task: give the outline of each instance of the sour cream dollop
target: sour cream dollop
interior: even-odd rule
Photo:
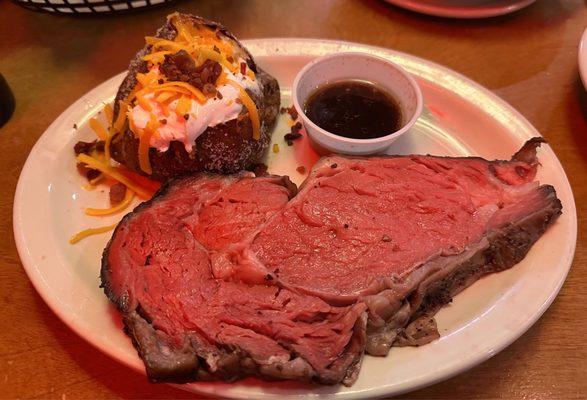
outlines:
[[[233,85],[225,84],[216,88],[220,95],[208,99],[203,104],[191,99],[191,106],[187,115],[187,120],[183,117],[178,116],[175,111],[178,104],[178,99],[171,102],[168,107],[168,115],[164,114],[163,107],[156,100],[153,94],[144,95],[144,99],[148,101],[151,110],[149,111],[137,104],[129,112],[129,117],[133,122],[135,127],[143,130],[151,119],[152,113],[160,124],[156,131],[150,138],[150,146],[161,152],[168,150],[171,141],[177,141],[183,143],[186,151],[191,152],[196,140],[207,128],[216,126],[237,118],[242,110],[242,105],[239,100],[239,92]],[[239,72],[234,74],[224,68],[228,80],[234,81],[244,88],[256,93],[260,93],[260,88],[257,82]]]

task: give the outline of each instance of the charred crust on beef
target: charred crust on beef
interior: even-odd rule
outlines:
[[[562,207],[552,186],[545,185],[535,188],[539,202],[532,208],[524,208],[520,216],[496,225],[477,242],[468,243],[467,252],[432,259],[417,268],[429,268],[423,278],[410,283],[409,276],[390,275],[386,282],[387,287],[394,290],[404,286],[407,293],[393,304],[393,314],[380,321],[367,320],[367,313],[363,313],[354,323],[353,339],[346,344],[345,350],[335,357],[332,366],[343,365],[346,370],[344,382],[349,383],[355,378],[361,361],[360,357],[348,358],[362,352],[366,341],[369,345],[366,349],[374,354],[385,354],[391,345],[422,345],[439,336],[432,316],[443,305],[451,301],[453,297],[483,275],[508,268],[521,260],[533,244],[561,213]],[[127,291],[114,288],[109,276],[111,272],[107,260],[112,238],[103,255],[101,275],[105,292],[125,315],[125,325],[145,363],[150,377],[155,380],[187,381],[198,379],[220,379],[231,380],[250,375],[277,377],[304,380],[316,380],[322,383],[340,383],[341,375],[328,372],[320,376],[309,366],[297,370],[297,374],[290,374],[290,364],[275,361],[260,367],[250,353],[232,344],[219,345],[217,350],[221,360],[216,371],[212,371],[195,336],[169,347],[170,338],[149,323],[149,315],[142,315],[132,295]],[[280,287],[287,272],[282,270],[280,263],[280,270],[276,269],[272,273],[257,275],[258,280],[272,276],[273,282],[262,287],[277,289],[271,292],[271,304],[292,304],[285,294],[289,293],[287,288]],[[116,229],[113,237],[129,227],[125,224],[150,204],[155,204],[174,192],[169,186],[194,177],[177,178],[164,185],[153,199],[137,208],[134,212],[126,216]],[[311,178],[337,160],[341,171],[347,167],[346,160],[335,159],[310,171]],[[287,348],[289,362],[305,362],[297,351]],[[300,316],[301,320],[316,321],[322,317],[318,314]],[[285,187],[291,183],[286,177],[274,178]],[[176,371],[168,370],[169,361],[176,358]],[[374,241],[390,237],[391,233],[373,237]],[[362,226],[353,220],[353,233]],[[488,168],[483,173],[489,176],[496,173]],[[288,199],[295,195],[294,190],[288,192]],[[534,164],[537,159],[531,158],[528,162]],[[317,187],[310,181],[308,188]],[[227,323],[222,329],[231,327]],[[394,236],[393,242],[399,239]]]
[[[159,205],[163,201],[173,201],[173,191],[202,180],[222,181],[231,177],[221,177],[205,174],[200,174],[195,177],[191,176],[175,179],[162,186],[153,199],[140,205],[131,213],[123,218],[104,252],[101,273],[104,290],[124,315],[125,331],[130,335],[137,350],[145,363],[149,379],[155,382],[185,382],[203,379],[217,379],[231,381],[250,375],[256,375],[268,378],[285,378],[309,381],[313,380],[325,384],[332,384],[342,382],[351,382],[356,377],[348,377],[349,371],[355,371],[364,347],[364,337],[361,330],[356,330],[355,325],[350,324],[352,343],[347,344],[342,351],[333,357],[332,365],[319,374],[307,360],[285,340],[277,342],[290,355],[288,360],[277,360],[267,363],[256,361],[246,348],[230,343],[223,343],[221,337],[216,345],[212,345],[199,336],[197,332],[188,333],[181,342],[157,327],[156,316],[150,315],[135,292],[120,287],[121,281],[113,282],[111,278],[112,271],[109,262],[113,242],[119,233],[125,235],[129,230],[128,224],[138,218],[141,213]],[[307,315],[308,323],[323,323],[328,311],[320,305]],[[292,185],[286,177],[270,177],[258,178],[276,185]],[[275,299],[285,307],[290,301],[291,291],[282,299],[277,297],[282,293],[282,288],[276,288]],[[335,313],[329,323],[337,333],[341,328],[339,317]],[[356,315],[363,321],[364,307],[358,307]],[[232,328],[231,324],[220,322],[221,330]],[[250,179],[251,174],[243,174],[241,179]],[[255,184],[249,187],[255,190],[259,187]],[[137,288],[143,291],[141,283]],[[207,359],[213,361],[213,365],[208,363]],[[275,279],[270,273],[266,276]],[[142,240],[143,235],[139,235],[138,239]],[[263,351],[257,356],[263,356]],[[119,247],[114,251],[121,251]],[[165,299],[162,293],[161,300]],[[271,305],[274,300],[269,300]]]

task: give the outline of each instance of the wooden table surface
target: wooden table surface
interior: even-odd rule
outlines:
[[[284,1],[198,0],[177,2],[173,5],[136,14],[111,17],[74,18],[32,13],[6,1],[0,2],[0,70],[12,87],[18,103],[11,121],[0,130],[0,238],[0,398],[189,398],[194,396],[166,385],[148,384],[145,377],[111,360],[75,334],[58,319],[35,292],[20,263],[12,234],[12,203],[18,176],[32,146],[47,127],[64,109],[90,89],[126,68],[128,61],[142,44],[144,36],[153,32],[166,14],[177,8],[224,22],[239,38],[285,37],[309,37],[348,40],[397,49],[437,62],[464,74],[497,93],[527,117],[547,139],[564,166],[574,191],[578,211],[579,235],[573,267],[561,292],[551,307],[532,328],[512,345],[486,362],[452,379],[403,396],[408,398],[484,398],[565,399],[587,397],[587,345],[586,340],[587,268],[587,96],[577,73],[577,48],[582,32],[587,25],[587,8],[582,0],[540,0],[526,9],[509,16],[477,21],[456,21],[418,15],[375,0],[353,1],[300,0]]]

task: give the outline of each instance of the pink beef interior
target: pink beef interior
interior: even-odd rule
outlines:
[[[448,158],[425,156],[354,158],[335,156],[322,159],[314,167],[299,192],[285,177],[196,175],[171,182],[150,201],[138,207],[120,223],[103,255],[102,279],[107,295],[117,304],[152,380],[234,379],[251,375],[272,378],[350,384],[356,379],[363,352],[385,356],[392,345],[422,345],[439,336],[431,316],[452,297],[484,275],[506,269],[521,261],[532,245],[562,212],[554,188],[534,182],[537,165],[536,148],[543,140],[531,139],[510,161],[489,161],[479,158]]]
[[[287,284],[317,294],[351,296],[376,292],[382,289],[390,276],[402,277],[419,265],[436,256],[458,254],[470,243],[478,241],[486,231],[490,220],[496,211],[511,203],[528,190],[534,175],[527,164],[510,163],[505,171],[515,171],[516,167],[524,169],[524,179],[516,172],[507,184],[490,172],[491,164],[481,159],[456,159],[413,156],[401,158],[374,158],[366,160],[331,157],[316,169],[299,196],[258,233],[250,248],[261,265]]]
[[[329,373],[334,375],[334,382],[341,381],[350,365],[354,363],[363,351],[361,346],[346,359],[342,357],[354,334],[354,326],[366,308],[361,304],[348,307],[333,307],[316,297],[298,294],[275,286],[261,285],[247,285],[215,279],[210,270],[210,258],[215,250],[224,248],[241,240],[287,203],[290,193],[276,178],[261,178],[253,179],[215,178],[209,179],[186,179],[175,185],[163,199],[156,201],[132,218],[132,222],[120,226],[110,245],[108,264],[118,266],[111,270],[112,291],[129,295],[126,306],[132,309],[140,308],[142,316],[150,322],[154,328],[168,336],[176,348],[184,345],[186,332],[196,332],[207,350],[203,355],[213,372],[218,355],[214,352],[215,347],[237,349],[259,366],[280,364],[283,369],[296,367],[302,373],[304,369],[314,370],[329,382]]]

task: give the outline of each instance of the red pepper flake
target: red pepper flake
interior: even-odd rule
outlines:
[[[214,51],[220,54],[221,53],[219,48],[215,45],[213,47],[213,51]]]
[[[227,59],[228,62],[232,63],[234,62],[234,58],[232,56],[228,56]]]
[[[164,80],[162,79],[158,79],[158,84],[163,84],[164,82]]]
[[[245,75],[246,74],[246,70],[247,66],[246,63],[242,62],[240,65],[240,71],[242,75]]]
[[[163,119],[159,121],[162,125],[166,125],[167,124],[167,120],[165,119]]]
[[[111,205],[115,205],[118,204],[124,200],[126,193],[127,188],[124,184],[120,183],[116,183],[110,187],[110,194],[109,192],[110,201]]]
[[[185,121],[186,119],[186,122],[189,118],[189,114],[184,114],[183,117]]]
[[[77,130],[77,128],[78,128],[76,123],[73,124],[73,129]]]
[[[296,169],[297,172],[301,174],[305,174],[306,173],[306,169],[305,166],[298,166]]]
[[[337,166],[337,163],[332,163],[330,167],[333,169],[337,168],[338,164]]]

